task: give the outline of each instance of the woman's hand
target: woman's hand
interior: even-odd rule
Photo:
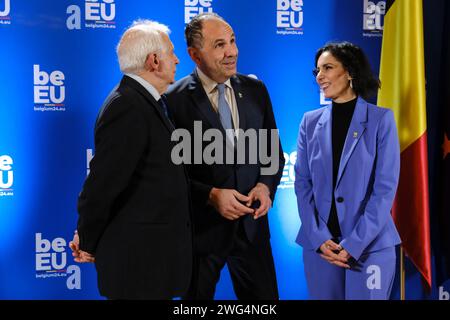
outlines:
[[[349,253],[338,244],[330,239],[323,243],[320,247],[321,252],[320,256],[324,259],[330,263],[343,268],[350,269],[348,261],[351,257]]]

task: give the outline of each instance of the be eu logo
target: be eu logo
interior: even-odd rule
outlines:
[[[43,71],[40,65],[35,64],[33,67],[34,93],[34,111],[65,111],[65,107],[64,103],[65,97],[65,85],[64,87],[65,76],[62,71],[56,70],[49,73]]]
[[[323,91],[321,89],[320,92],[320,104],[321,106],[325,106],[331,104],[332,102],[333,101],[329,98],[326,98]]]
[[[199,14],[207,12],[213,12],[212,3],[213,0],[185,0],[185,22],[186,24],[190,22],[193,17]]]
[[[284,35],[291,34],[302,35],[303,33],[302,27],[303,23],[303,0],[277,0],[277,34]]]
[[[0,0],[0,25],[9,25],[11,24],[10,15],[9,17],[11,8],[10,5],[10,0]]]
[[[381,37],[383,28],[382,19],[384,17],[386,10],[386,1],[373,2],[368,0],[364,0],[363,5],[363,32],[364,30],[363,36],[368,37]]]
[[[93,150],[91,149],[86,149],[86,165],[87,175],[89,175],[90,171],[90,163],[93,158],[94,154],[93,156]]]
[[[14,179],[12,167],[13,163],[13,159],[10,156],[6,155],[1,155],[0,158],[0,197],[5,196],[12,196],[14,195],[12,187],[13,185]]]
[[[295,179],[295,165],[297,158],[297,151],[294,151],[290,153],[284,153],[285,162],[279,187],[281,189],[287,189],[292,188],[294,187]]]
[[[114,0],[86,0],[84,8],[84,27],[94,29],[98,28],[109,29],[116,29],[114,18],[115,19],[116,14],[116,8]],[[81,10],[80,6],[74,5],[70,5],[65,12],[69,15],[66,21],[66,25],[69,30],[80,30],[82,27],[82,17]]]
[[[68,289],[81,289],[81,271],[79,266],[75,265],[67,266],[67,251],[66,253],[67,241],[61,237],[54,238],[53,240],[43,238],[42,233],[35,233],[35,240],[36,264],[36,278],[46,279],[47,278],[66,278],[66,284]]]

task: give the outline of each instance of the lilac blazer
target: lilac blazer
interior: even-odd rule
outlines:
[[[391,110],[378,107],[358,98],[353,117],[351,121],[341,156],[335,191],[336,207],[342,235],[341,245],[347,250],[352,257],[358,260],[362,254],[397,245],[401,242],[391,215],[391,210],[399,179],[400,159],[399,144],[394,116]],[[300,126],[297,147],[297,161],[295,165],[295,189],[301,222],[301,227],[296,240],[305,250],[317,250],[321,244],[332,237],[327,227],[332,198],[332,119],[331,115],[332,105],[305,113]]]

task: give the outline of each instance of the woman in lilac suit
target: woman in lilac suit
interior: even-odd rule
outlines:
[[[301,123],[298,135],[295,189],[298,203],[298,208],[302,224],[296,242],[303,247],[303,259],[309,294],[312,299],[389,299],[395,272],[396,257],[395,246],[401,242],[391,216],[391,209],[397,188],[399,173],[399,145],[393,111],[367,103],[365,99],[376,93],[380,85],[379,81],[372,73],[367,58],[360,48],[348,42],[328,44],[318,50],[315,59],[316,68],[314,72],[318,84],[326,97],[332,100],[332,105],[305,113]]]

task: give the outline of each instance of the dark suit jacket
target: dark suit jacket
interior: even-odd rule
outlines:
[[[95,155],[90,164],[90,171],[78,200],[79,221],[78,228],[81,249],[95,255],[99,289],[101,294],[111,299],[166,299],[183,294],[189,285],[192,261],[192,229],[190,215],[190,202],[187,176],[182,165],[178,166],[171,162],[171,150],[174,144],[169,140],[173,127],[151,94],[135,80],[124,76],[119,86],[109,95],[98,117],[95,129]]]
[[[257,164],[226,164],[193,164],[186,166],[191,181],[193,206],[195,242],[195,250],[199,253],[213,253],[221,255],[226,255],[232,244],[232,240],[237,228],[237,220],[231,221],[224,218],[211,206],[207,204],[209,194],[212,187],[235,189],[245,195],[259,182],[265,183],[270,189],[272,200],[281,177],[285,159],[279,141],[279,165],[274,175],[264,176],[260,174],[261,164],[258,157]],[[220,129],[225,137],[224,131],[218,115],[214,110],[206,94],[195,71],[194,73],[178,81],[170,88],[166,95],[170,111],[177,128],[187,129],[194,137],[194,121],[202,121],[202,131],[212,128]],[[262,82],[243,75],[237,75],[231,78],[231,84],[235,93],[239,117],[239,125],[241,129],[277,129],[270,100],[267,90]],[[255,221],[251,215],[241,218],[248,238],[252,242],[269,238],[269,232],[267,215]],[[246,145],[246,155],[250,150]],[[203,149],[209,142],[204,142]],[[191,153],[193,156],[194,148]]]

